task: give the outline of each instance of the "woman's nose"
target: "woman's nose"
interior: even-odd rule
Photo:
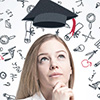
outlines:
[[[52,70],[52,69],[56,69],[57,68],[58,69],[59,68],[58,64],[56,60],[51,60],[49,69]]]

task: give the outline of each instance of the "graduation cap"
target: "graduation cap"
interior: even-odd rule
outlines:
[[[78,16],[77,15],[65,8],[61,6],[56,3],[52,2],[54,1],[46,0],[40,0],[36,5],[31,11],[23,20],[33,21],[33,25],[35,26],[49,28],[54,28],[61,27],[65,26],[66,22],[66,20],[68,20],[72,19],[73,23],[73,25],[72,29],[70,33],[72,33],[73,36],[75,30],[76,22],[74,18]]]

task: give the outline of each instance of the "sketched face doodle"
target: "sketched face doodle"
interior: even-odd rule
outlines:
[[[0,74],[0,78],[3,79],[4,79],[8,76],[7,75],[5,72],[1,72]]]

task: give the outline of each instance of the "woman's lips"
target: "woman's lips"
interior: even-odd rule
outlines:
[[[50,77],[58,77],[62,75],[62,73],[53,73],[48,76]]]

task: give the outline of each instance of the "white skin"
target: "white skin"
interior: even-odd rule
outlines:
[[[73,92],[71,88],[70,90],[68,87],[68,83],[70,78],[70,76],[72,73],[68,52],[64,46],[64,45],[54,38],[52,39],[51,39],[43,43],[40,48],[38,54],[38,78],[40,82],[40,89],[42,93],[46,100],[74,100]]]

